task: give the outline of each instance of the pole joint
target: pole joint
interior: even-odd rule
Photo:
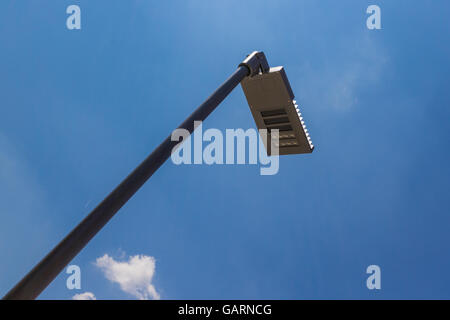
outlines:
[[[261,51],[254,51],[254,52],[247,56],[245,60],[239,64],[239,68],[241,66],[246,66],[249,71],[249,72],[248,76],[252,77],[256,75],[261,73],[265,73],[269,72],[270,68],[267,60],[264,53]]]

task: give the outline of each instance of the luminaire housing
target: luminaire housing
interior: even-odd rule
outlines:
[[[274,67],[245,78],[241,83],[244,92],[249,106],[255,122],[258,129],[267,129],[268,135],[267,139],[262,138],[268,154],[273,155],[270,144],[271,139],[275,139],[275,146],[278,142],[279,155],[311,153],[314,149],[313,145],[310,138],[290,85],[283,67]],[[273,131],[275,129],[279,129],[278,140]]]

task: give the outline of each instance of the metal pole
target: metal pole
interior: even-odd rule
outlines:
[[[174,146],[180,142],[171,140],[170,134],[135,170],[130,174],[74,229],[10,291],[2,299],[13,299],[17,300],[34,299],[43,291],[64,268],[88,243],[114,215],[139,189],[170,156]],[[235,72],[178,127],[186,129],[192,134],[194,130],[194,121],[203,121],[252,70],[246,65],[241,64]]]

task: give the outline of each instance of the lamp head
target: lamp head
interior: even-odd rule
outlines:
[[[305,125],[301,114],[285,72],[284,67],[276,67],[274,68],[268,68],[265,73],[261,67],[262,72],[254,74],[250,72],[249,76],[242,80],[241,84],[255,122],[258,129],[267,129],[268,139],[264,143],[268,154],[271,155],[270,145],[269,140],[278,138],[278,155],[312,153],[314,148]],[[271,131],[278,128],[278,135]]]

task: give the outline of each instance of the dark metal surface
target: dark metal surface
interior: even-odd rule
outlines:
[[[53,280],[64,268],[88,243],[114,215],[139,189],[170,156],[173,147],[180,142],[171,140],[170,135],[118,186],[76,227],[38,264],[12,289],[2,299],[35,299]],[[247,66],[239,66],[237,70],[200,106],[178,127],[187,129],[191,134],[194,130],[194,121],[203,121],[250,72]]]
[[[246,59],[238,66],[246,66],[249,70],[249,76],[252,77],[260,73],[265,73],[269,72],[270,67],[264,53],[260,51],[255,51],[246,57]]]

